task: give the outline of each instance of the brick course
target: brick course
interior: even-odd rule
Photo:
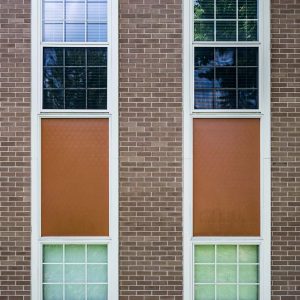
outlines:
[[[30,299],[30,0],[0,0],[0,7],[0,299]]]
[[[271,0],[272,24],[272,148],[272,300],[293,300],[300,299],[300,221],[300,105],[300,2],[296,0]]]

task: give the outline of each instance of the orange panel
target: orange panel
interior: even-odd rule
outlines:
[[[259,119],[194,119],[193,128],[193,226],[194,236],[260,236],[260,123]]]
[[[108,236],[109,232],[109,140],[109,125],[107,119],[42,119],[42,145],[41,149],[42,157],[42,176],[41,180],[42,192],[42,236]]]

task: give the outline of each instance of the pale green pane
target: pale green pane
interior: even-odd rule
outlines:
[[[106,284],[104,285],[97,285],[91,284],[93,285],[88,285],[87,290],[87,300],[107,300],[108,298],[108,288]]]
[[[217,262],[220,263],[233,263],[237,262],[237,246],[231,245],[221,245],[217,246]]]
[[[215,286],[213,285],[199,285],[195,286],[195,300],[215,300]]]
[[[254,285],[240,285],[239,288],[239,300],[258,300],[259,298],[259,287]]]
[[[65,282],[72,283],[84,283],[85,281],[85,265],[79,265],[66,264],[65,267]]]
[[[44,283],[43,288],[43,300],[62,300],[63,298],[63,285],[58,285],[54,284],[46,285]]]
[[[236,300],[237,298],[237,286],[235,285],[217,285],[217,300]]]
[[[199,246],[195,246],[195,262],[198,263],[214,263],[215,261],[215,246],[211,245],[197,245]]]
[[[107,261],[107,246],[105,245],[88,245],[87,248],[87,262],[92,263],[106,263]]]
[[[241,283],[258,283],[259,278],[258,271],[258,266],[256,265],[240,265],[239,268],[239,279]]]
[[[217,265],[217,282],[220,283],[236,283],[237,281],[237,269],[236,265]]]
[[[241,245],[239,248],[239,262],[242,263],[258,263],[259,259],[259,255],[258,246],[254,245]]]
[[[43,282],[46,283],[59,283],[63,281],[63,265],[57,264],[44,264],[43,267]]]
[[[215,266],[213,265],[204,265],[200,264],[202,265],[195,265],[195,283],[214,283],[215,281]]]
[[[87,268],[87,279],[89,283],[106,283],[107,281],[107,265],[88,265]]]
[[[65,300],[85,300],[85,285],[70,285],[70,284],[65,286]]]
[[[63,261],[63,246],[61,245],[44,245],[43,248],[43,262],[52,263],[62,263]]]
[[[85,246],[83,245],[66,245],[65,248],[65,262],[85,263]]]

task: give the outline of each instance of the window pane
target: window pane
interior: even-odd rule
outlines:
[[[199,265],[195,265],[195,283],[214,283],[215,281],[215,269],[214,265],[210,265],[203,264]]]
[[[257,21],[240,21],[238,22],[239,26],[239,41],[257,41],[258,39],[257,32],[258,34],[257,27]]]
[[[86,109],[86,90],[76,90],[72,89],[74,90],[66,90],[65,93],[65,108],[68,109]]]
[[[236,91],[234,90],[216,90],[215,95],[215,101],[214,108],[217,109],[235,109],[236,107]]]
[[[235,41],[236,39],[236,22],[234,21],[217,21],[216,24],[216,40],[219,41]]]
[[[63,24],[61,23],[56,24],[48,23],[44,23],[43,28],[43,40],[46,42],[62,42],[63,40]]]
[[[43,282],[46,283],[59,283],[63,282],[63,265],[61,264],[44,264],[43,267]]]
[[[106,283],[107,281],[107,265],[105,264],[96,264],[90,265],[90,263],[87,267],[87,281],[90,283]]]
[[[90,66],[106,66],[107,64],[107,49],[105,48],[87,48],[87,65]]]
[[[202,66],[214,66],[214,48],[210,48],[198,47],[199,48],[195,48],[195,59],[194,64],[195,62],[195,67]]]
[[[239,0],[238,8],[239,10],[239,19],[256,19],[257,17],[257,0]]]
[[[90,300],[108,300],[108,295],[107,297],[108,291],[108,286],[105,284],[95,285],[97,284],[89,284],[87,288],[87,298]]]
[[[258,86],[258,68],[255,67],[241,68],[242,67],[238,68],[238,84],[239,88],[248,88],[246,89],[257,88]]]
[[[216,66],[235,66],[236,64],[236,48],[216,48],[215,51],[215,60]]]
[[[213,41],[214,39],[214,22],[212,21],[196,21],[194,25],[194,40],[197,41]]]
[[[241,66],[258,66],[258,48],[248,47],[244,48],[238,48],[238,65]]]
[[[258,247],[255,245],[241,245],[239,248],[239,262],[242,263],[258,263],[259,261],[259,256]]]
[[[63,3],[55,2],[51,2],[47,3],[48,2],[44,3],[44,15],[43,17],[45,21],[62,21],[63,19]]]
[[[65,70],[66,81],[65,86],[67,88],[85,88],[86,86],[86,69],[83,67],[66,67]]]
[[[90,263],[106,263],[108,258],[107,255],[107,247],[103,245],[88,245],[87,248],[87,262]]]
[[[88,2],[87,6],[88,10],[87,12],[88,16],[88,21],[91,22],[99,22],[97,23],[103,22],[107,23],[107,4],[108,3],[100,1],[102,2]]]
[[[91,89],[87,91],[87,109],[106,109],[107,105],[107,91],[102,89]]]
[[[195,109],[214,109],[214,90],[212,89],[195,89],[195,93],[194,97],[195,97],[194,101],[195,103],[194,105]]]
[[[217,282],[220,283],[236,283],[237,281],[237,266],[235,265],[231,265],[227,264],[225,265],[217,265]]]
[[[213,285],[205,285],[197,286],[196,284],[195,291],[195,300],[215,300],[215,286]]]
[[[63,66],[63,48],[44,48],[43,57],[43,62],[44,66]]]
[[[86,64],[86,57],[85,52],[86,54],[86,49],[84,48],[66,48],[65,51],[65,55],[66,59],[65,64],[67,66],[85,66]]]
[[[225,67],[221,68],[216,68],[216,82],[215,84],[216,88],[236,88],[236,68],[228,67]]]
[[[85,285],[73,284],[67,284],[65,287],[65,300],[85,300]]]
[[[61,245],[47,245],[43,247],[43,262],[48,263],[62,263],[63,261],[63,246]]]
[[[85,246],[83,245],[66,245],[65,248],[65,261],[68,263],[84,263],[85,261]]]
[[[216,15],[217,19],[236,19],[236,0],[216,0]]]
[[[258,265],[240,265],[239,268],[239,282],[242,283],[257,283],[259,282]]]
[[[236,300],[237,298],[237,285],[218,285],[217,288],[217,299],[220,300]]]
[[[52,67],[50,68],[44,68],[43,73],[43,87],[46,88],[54,88],[56,89],[61,88],[59,89],[63,88],[64,83],[62,82],[64,81],[63,68],[61,67]]]
[[[217,263],[233,263],[237,262],[237,246],[233,245],[220,245],[218,246],[217,247]]]
[[[195,87],[196,89],[203,88],[209,89],[214,87],[214,69],[212,68],[199,68],[195,70]]]
[[[195,247],[195,262],[198,263],[214,263],[215,261],[215,246],[213,245],[199,245]]]
[[[43,287],[43,300],[56,300],[63,299],[63,285],[61,284],[44,284]]]
[[[259,287],[256,285],[240,285],[239,292],[239,300],[258,300],[259,298]]]
[[[63,109],[64,107],[64,91],[60,89],[61,90],[48,90],[44,89],[43,94],[43,109]]]
[[[251,90],[245,89],[247,90],[239,90],[238,95],[238,105],[240,109],[258,109],[258,90]]]
[[[85,25],[83,22],[82,24],[66,23],[66,29],[65,40],[68,42],[84,42],[85,40]]]
[[[214,0],[194,0],[194,19],[214,19]]]
[[[98,24],[89,23],[87,26],[87,41],[90,42],[105,42],[107,39],[107,24],[103,23],[102,24],[98,23]]]
[[[66,4],[66,20],[67,22],[71,22],[80,23],[85,21],[85,2],[79,2],[67,1]]]

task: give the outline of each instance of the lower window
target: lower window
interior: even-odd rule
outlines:
[[[43,253],[43,272],[42,276],[43,284],[43,300],[104,300],[108,299],[108,264],[107,245],[99,244],[44,244],[42,249]]]
[[[194,248],[194,300],[259,300],[259,246],[255,245],[210,245],[197,244]]]

